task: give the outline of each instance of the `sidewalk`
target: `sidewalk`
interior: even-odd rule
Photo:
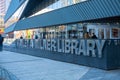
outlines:
[[[87,67],[73,64],[61,62],[48,59],[37,57],[26,55],[18,53],[11,52],[7,51],[2,51],[4,52],[0,52],[0,65],[6,69],[10,72],[14,74],[19,80],[120,80],[120,70],[105,71],[103,70]]]

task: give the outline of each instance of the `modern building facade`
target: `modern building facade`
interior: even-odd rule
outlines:
[[[5,0],[0,0],[0,12],[1,14],[5,14],[6,7],[6,3]]]
[[[15,39],[17,39],[15,44],[18,51],[23,53],[30,54],[37,56],[45,57],[48,58],[63,61],[79,64],[95,67],[103,69],[115,69],[120,67],[120,53],[119,55],[120,41],[120,1],[118,0],[41,0],[37,1],[29,0],[16,0],[16,2],[12,0],[11,4],[5,17],[5,22],[7,23],[12,19],[10,18],[18,13],[18,19],[12,24],[8,26],[5,31],[7,35],[13,31]],[[25,52],[20,50],[22,49],[29,50]],[[13,8],[13,4],[17,4],[15,3],[19,4]],[[33,52],[36,50],[37,53]],[[31,50],[31,53],[28,51]]]

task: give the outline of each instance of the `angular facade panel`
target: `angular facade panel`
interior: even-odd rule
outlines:
[[[16,11],[26,0],[12,0],[10,5],[7,11],[5,18],[5,23]]]

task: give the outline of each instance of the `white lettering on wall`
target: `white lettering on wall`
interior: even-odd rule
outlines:
[[[38,47],[41,49],[45,50],[54,51],[66,53],[78,55],[88,56],[102,58],[103,53],[102,53],[104,48],[105,40],[91,40],[93,39],[89,40],[83,40],[85,39],[80,40],[77,40],[73,39],[75,40],[65,39],[67,40],[61,39],[41,39],[38,41],[37,42],[39,42],[39,45]],[[33,49],[34,40],[31,40],[30,43],[30,47],[32,47]],[[117,43],[117,45],[120,44],[120,41],[114,41],[116,46]],[[110,40],[108,43],[108,45],[110,41],[111,42]],[[36,44],[38,45],[37,43]]]
[[[47,41],[46,49],[48,50],[51,50],[51,44],[52,46],[50,39],[49,39],[45,41]]]
[[[101,58],[102,56],[102,50],[105,43],[105,40],[100,40],[102,41],[98,40],[95,40],[98,52],[98,57]]]
[[[62,49],[60,47],[60,40],[58,38],[57,43],[57,50],[58,52],[62,52]]]
[[[80,42],[78,52],[77,54],[79,55],[83,55],[86,56],[85,44],[85,40],[80,40]]]
[[[70,45],[70,43],[71,45],[70,40],[65,40],[65,53],[70,53],[71,48]]]
[[[78,43],[78,41],[76,40],[72,40],[71,45],[71,54],[75,53],[76,54],[78,53],[78,47],[77,49]],[[75,52],[74,51],[75,49]]]
[[[90,52],[92,56],[92,57],[96,57],[95,51],[94,47],[95,49],[95,41],[93,40],[87,40],[87,56],[90,56]]]
[[[56,42],[53,38],[51,41],[51,51],[56,51]]]

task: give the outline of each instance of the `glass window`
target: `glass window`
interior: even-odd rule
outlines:
[[[110,39],[110,28],[106,28],[106,39]]]
[[[78,38],[83,38],[83,24],[79,23],[77,28],[78,34]]]
[[[58,38],[59,37],[61,39],[65,39],[66,33],[66,26],[64,25],[63,25],[59,26]]]
[[[51,35],[52,40],[54,37],[55,39],[56,34],[55,36],[55,26],[54,26],[52,27],[51,27],[49,31],[50,31]]]
[[[40,28],[39,31],[40,39],[43,39],[43,32],[44,32],[43,28]]]
[[[43,39],[46,39],[46,28],[42,28],[43,31],[42,34]]]
[[[119,36],[119,30],[116,28],[112,28],[112,37],[114,38],[118,38]]]
[[[77,24],[71,24],[67,26],[67,32],[68,38],[73,39],[77,39],[78,37],[78,35]]]
[[[46,40],[47,39],[51,38],[50,28],[48,26],[46,29],[45,36]]]
[[[100,39],[104,39],[104,29],[100,28],[98,31],[98,38]]]
[[[120,28],[118,28],[119,32],[118,31],[119,35],[118,33],[119,36],[118,39],[120,39]]]
[[[55,34],[56,34],[55,38],[58,38],[59,26],[54,27],[57,28],[55,30]]]

